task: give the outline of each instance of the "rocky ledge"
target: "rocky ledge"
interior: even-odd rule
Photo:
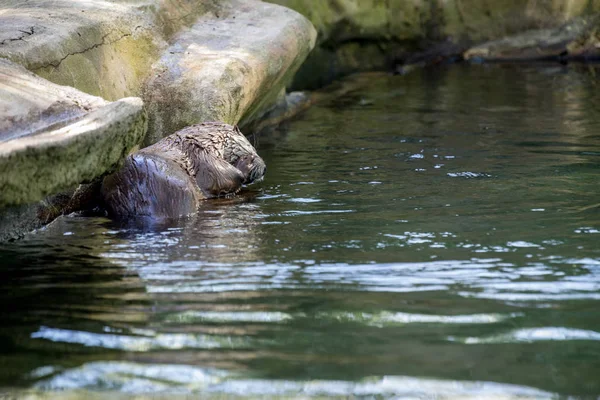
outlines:
[[[555,60],[562,61],[577,60],[584,61],[600,59],[600,16],[596,14],[578,17],[559,27],[533,30],[496,40],[483,43],[468,50],[464,54],[465,60],[494,61],[551,61]]]
[[[146,130],[146,119],[141,98],[124,98],[112,103],[72,88],[57,85],[41,78],[14,63],[0,59],[0,108],[4,114],[0,124],[0,207],[30,203],[56,193],[74,184],[91,180],[118,165],[119,161],[142,139]]]
[[[212,120],[220,120],[231,124],[250,123],[269,111],[285,94],[285,88],[314,45],[317,33],[308,20],[296,12],[281,6],[254,0],[169,0],[73,2],[69,0],[33,0],[26,2],[7,0],[0,5],[0,241],[16,237],[49,221],[64,212],[76,209],[72,204],[87,196],[75,190],[79,184],[93,181],[114,170],[125,156],[142,144],[151,144],[183,127]]]

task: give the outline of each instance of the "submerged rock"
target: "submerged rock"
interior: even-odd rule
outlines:
[[[110,213],[114,216],[122,217],[133,216],[147,216],[155,218],[165,218],[182,216],[192,214],[198,210],[201,200],[236,193],[242,186],[262,179],[266,170],[265,164],[256,151],[237,127],[217,122],[211,122],[196,125],[186,128],[128,157],[120,170],[104,179],[102,193]]]

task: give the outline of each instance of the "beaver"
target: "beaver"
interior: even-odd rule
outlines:
[[[198,210],[200,203],[204,199],[227,196],[237,193],[243,185],[262,180],[266,171],[266,165],[255,149],[241,132],[238,127],[219,122],[206,122],[185,128],[127,157],[122,168],[103,179],[101,191],[109,214],[114,217],[143,216],[157,218],[171,218],[193,214]]]

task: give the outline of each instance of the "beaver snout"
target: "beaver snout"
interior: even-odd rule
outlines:
[[[262,181],[266,172],[266,165],[263,160],[259,157],[254,162],[249,177],[249,182],[246,183],[258,182]]]
[[[235,165],[236,168],[241,171],[244,177],[243,184],[249,184],[254,182],[258,182],[262,180],[265,174],[266,170],[266,165],[263,159],[257,155],[248,155],[250,156],[240,157],[240,158]]]

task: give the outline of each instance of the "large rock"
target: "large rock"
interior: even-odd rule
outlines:
[[[0,6],[0,56],[18,63],[44,78],[61,85],[68,85],[90,94],[113,100],[142,94],[149,101],[152,119],[148,144],[191,124],[212,120],[220,120],[230,123],[250,121],[273,105],[313,46],[316,33],[310,22],[297,13],[286,8],[253,0],[146,0],[142,2],[101,0],[90,2],[31,0],[25,3],[18,0],[6,0]],[[144,85],[150,77],[150,85]]]
[[[127,98],[111,103],[68,87],[59,86],[40,78],[19,65],[0,59],[0,159],[0,207],[32,203],[82,182],[91,180],[114,168],[125,155],[140,142],[145,131],[146,119],[140,98]]]
[[[231,124],[246,124],[255,119],[270,108],[285,89],[315,43],[316,33],[310,22],[296,12],[286,8],[253,0],[232,0],[221,2],[219,9],[204,15],[196,24],[175,36],[173,43],[154,66],[144,97],[147,103],[150,117],[149,134],[145,143],[150,144],[186,126],[205,121],[221,121]]]

